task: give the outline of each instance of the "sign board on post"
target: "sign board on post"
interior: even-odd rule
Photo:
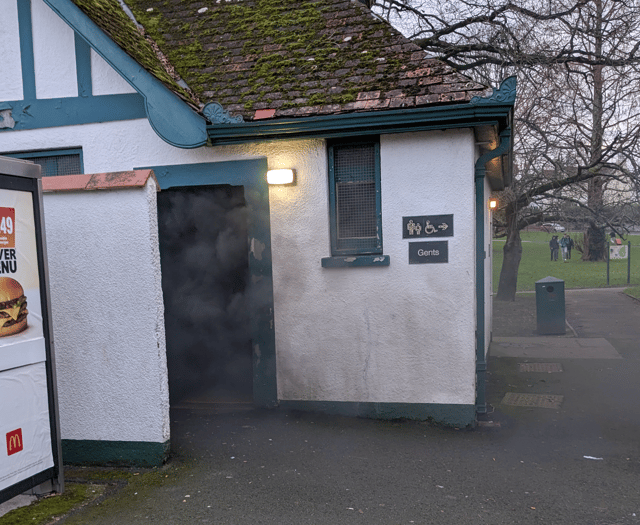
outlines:
[[[610,259],[624,259],[628,258],[628,247],[624,245],[609,245],[610,255]]]
[[[40,167],[29,162],[0,157],[0,494],[0,503],[46,482],[51,482],[51,488],[59,492],[63,491],[63,482],[54,358],[51,331],[49,291],[44,237]]]

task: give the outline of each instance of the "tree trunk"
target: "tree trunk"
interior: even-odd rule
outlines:
[[[600,227],[594,222],[592,221],[584,235],[584,246],[582,260],[595,262],[604,260],[606,258],[607,242],[604,228]]]
[[[505,211],[506,215],[507,229],[507,233],[505,245],[503,251],[503,260],[496,299],[503,301],[515,301],[515,296],[517,288],[517,283],[518,271],[522,253],[522,248],[519,227],[518,229],[517,211],[514,205],[508,205]]]
[[[603,142],[603,94],[604,88],[603,65],[595,65],[592,69],[593,79],[592,120],[590,160],[591,164],[600,162],[602,154]],[[605,257],[604,244],[604,230],[591,221],[587,230],[584,235],[584,243],[583,260],[594,261],[602,261]],[[604,204],[604,177],[596,176],[588,182],[587,198],[589,207],[596,212],[600,212]],[[595,42],[594,54],[601,59],[603,51],[603,9],[602,0],[595,0],[596,13],[594,30]]]

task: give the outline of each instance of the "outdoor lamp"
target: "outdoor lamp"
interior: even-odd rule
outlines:
[[[496,210],[498,206],[498,199],[494,198],[490,198],[488,202],[489,209],[492,211]]]
[[[268,184],[273,185],[291,185],[295,184],[295,171],[292,169],[277,169],[273,170],[268,170],[267,175],[267,180]]]

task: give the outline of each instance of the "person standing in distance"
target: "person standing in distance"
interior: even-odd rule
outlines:
[[[559,244],[558,241],[558,236],[554,235],[549,243],[550,248],[551,252],[551,261],[557,261],[558,255]]]

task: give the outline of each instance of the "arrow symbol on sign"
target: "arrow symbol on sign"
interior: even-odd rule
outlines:
[[[443,223],[438,227],[442,230],[444,230],[448,229],[448,224],[444,223]]]

